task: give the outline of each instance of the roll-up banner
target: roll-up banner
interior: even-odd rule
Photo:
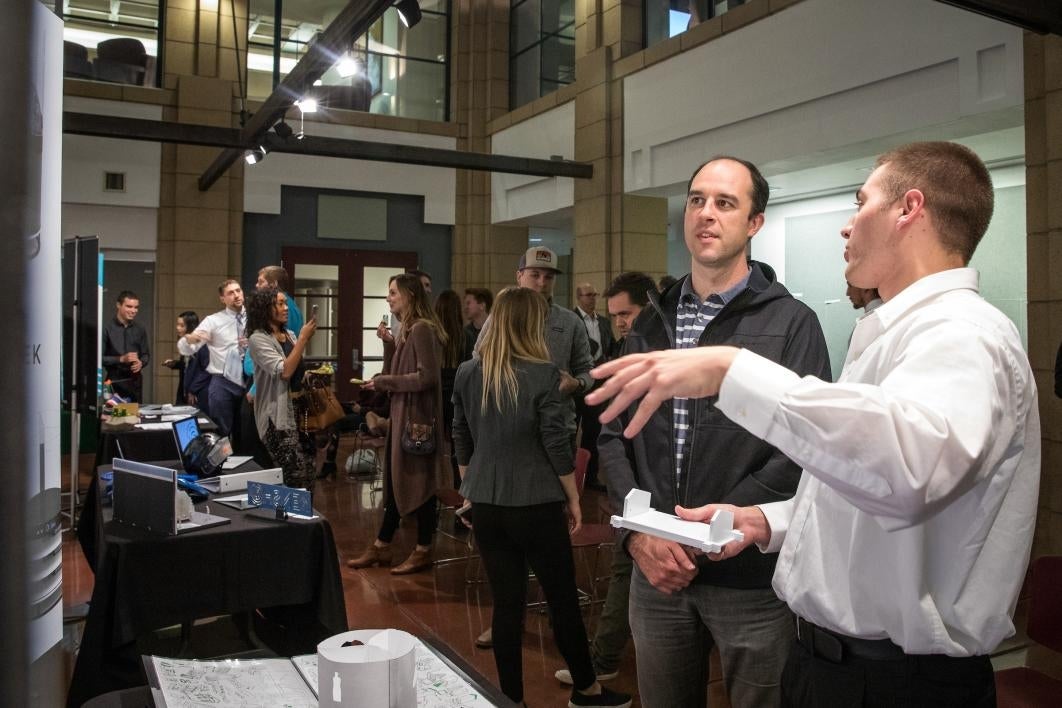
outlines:
[[[23,421],[25,427],[27,494],[27,571],[29,612],[29,661],[36,662],[62,639],[62,580],[59,453],[60,437],[60,340],[62,319],[60,289],[61,272],[60,247],[63,50],[62,22],[43,3],[33,3],[29,101],[26,108],[30,116],[28,193],[25,236],[26,279],[24,292],[26,345],[25,368],[26,394]]]

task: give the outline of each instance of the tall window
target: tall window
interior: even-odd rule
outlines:
[[[147,86],[157,86],[159,74],[158,50],[161,9],[159,0],[64,0],[62,16],[64,23],[64,75],[68,77]]]
[[[514,109],[575,81],[575,51],[574,0],[511,0],[510,21],[510,108]]]
[[[360,110],[378,114],[441,121],[447,120],[449,111],[449,0],[419,0],[423,18],[414,28],[405,28],[394,8],[390,8],[361,36],[352,41],[348,51],[320,80],[313,93],[321,110],[338,109]],[[248,95],[252,98],[265,98],[306,52],[310,44],[347,5],[349,0],[317,0],[311,3],[292,0],[249,0],[248,77]]]
[[[746,2],[746,0],[646,0],[645,34],[647,47],[682,33],[696,24],[720,15]]]

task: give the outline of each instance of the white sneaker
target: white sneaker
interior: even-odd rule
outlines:
[[[561,669],[555,672],[555,678],[564,685],[573,685],[573,681],[569,669]],[[597,673],[596,677],[598,681],[608,681],[614,679],[618,676],[618,669],[610,672]]]

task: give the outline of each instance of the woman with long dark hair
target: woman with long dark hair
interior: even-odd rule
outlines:
[[[390,544],[402,516],[415,514],[417,522],[417,545],[409,557],[390,572],[397,575],[417,572],[431,567],[431,544],[436,521],[435,493],[439,488],[445,472],[443,419],[440,377],[440,362],[447,339],[429,303],[426,292],[419,278],[411,273],[391,277],[387,299],[392,314],[402,323],[400,333],[394,341],[384,341],[385,361],[383,372],[364,385],[364,389],[388,392],[391,398],[389,445],[389,468],[385,478],[385,504],[382,524],[374,544],[346,564],[354,569],[378,565],[389,566],[392,559]],[[403,448],[402,439],[410,431],[431,431],[431,454],[416,454]]]
[[[526,602],[528,566],[535,572],[549,606],[555,641],[568,666],[575,686],[568,706],[630,706],[630,696],[604,689],[596,679],[578,601],[570,534],[581,526],[581,510],[574,472],[574,451],[568,426],[571,406],[560,391],[560,371],[550,360],[544,333],[549,306],[542,294],[516,286],[501,291],[492,309],[490,326],[481,330],[477,357],[459,366],[454,387],[454,445],[463,481],[460,490],[471,506],[472,526],[494,598],[492,629],[494,655],[502,691],[515,702],[523,701],[522,668],[522,620]]]
[[[297,338],[286,326],[288,318],[287,296],[274,286],[255,292],[248,301],[246,335],[249,340],[249,354],[254,364],[255,397],[254,412],[258,433],[274,463],[282,468],[286,486],[312,489],[315,478],[315,449],[312,438],[298,430],[290,395],[299,392],[304,371],[302,360],[305,348],[316,330],[316,317],[311,317],[302,328]]]
[[[191,356],[180,355],[175,359],[166,359],[162,365],[178,372],[178,383],[175,399],[175,405],[198,405],[201,411],[208,414],[206,398],[206,389],[209,385],[210,375],[206,370],[209,363],[209,353],[204,346]],[[178,340],[197,328],[200,320],[195,311],[184,311],[179,314],[176,321],[176,332]]]
[[[462,302],[460,297],[455,291],[447,289],[441,292],[435,301],[433,308],[447,339],[443,352],[440,372],[446,437],[452,447],[453,395],[455,377],[458,366],[472,357],[475,341],[465,328],[462,313]],[[460,487],[460,479],[455,459],[451,456],[451,468],[455,488]]]

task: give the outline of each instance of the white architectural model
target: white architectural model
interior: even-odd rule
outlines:
[[[732,541],[742,541],[744,537],[742,532],[733,529],[733,513],[726,510],[718,510],[709,524],[684,520],[672,515],[657,511],[650,506],[651,496],[649,492],[633,488],[625,498],[622,516],[614,514],[611,518],[611,525],[617,528],[624,528],[673,541],[709,553],[718,553],[723,546]]]

